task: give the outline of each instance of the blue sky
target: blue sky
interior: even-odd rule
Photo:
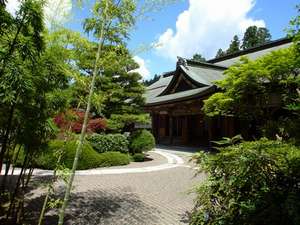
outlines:
[[[174,70],[177,56],[189,58],[196,53],[200,53],[208,59],[213,58],[219,48],[226,49],[235,33],[241,38],[246,28],[251,25],[264,26],[268,28],[274,40],[286,36],[284,29],[288,26],[290,19],[296,15],[295,5],[299,4],[299,0],[178,0],[177,3],[165,7],[159,12],[149,14],[150,19],[138,21],[135,28],[131,33],[131,38],[128,42],[128,46],[140,67],[139,71],[146,80],[157,74]],[[69,28],[77,31],[82,32],[82,23],[84,19],[90,16],[91,12],[90,10],[94,0],[83,0],[85,7],[80,9],[75,6],[74,0],[51,0],[45,8],[46,18],[49,18],[64,21],[64,16],[59,12],[72,13],[65,25]],[[8,0],[7,8],[12,14],[18,8],[19,0]],[[144,52],[136,52],[140,46],[150,46],[155,45],[156,47]],[[141,3],[148,0],[140,0]]]
[[[266,27],[270,30],[273,39],[277,39],[286,35],[284,30],[288,25],[290,19],[296,15],[295,5],[300,2],[294,0],[257,0],[254,4],[253,8],[245,15],[254,20],[263,20]],[[129,46],[132,50],[138,45],[144,43],[148,44],[157,41],[160,35],[164,33],[169,28],[176,32],[176,21],[178,20],[178,16],[185,10],[189,9],[189,1],[184,1],[183,3],[177,4],[167,7],[161,12],[153,15],[153,21],[143,21],[138,23],[136,31],[132,35],[131,41],[129,42]],[[151,76],[175,69],[175,65],[176,59],[164,56],[162,52],[154,50],[139,55],[146,63],[147,68],[150,72]],[[230,38],[228,39],[228,36],[221,33],[219,39],[224,38],[225,42],[215,42],[216,49],[227,47],[230,42]],[[210,58],[214,56],[216,51],[212,50],[209,50],[205,52],[201,52],[201,47],[199,50],[205,57]],[[218,26],[216,26],[215,35],[219,36]],[[231,37],[237,32],[231,31],[233,32],[228,31],[229,35]],[[204,38],[209,38],[214,34],[213,31]],[[201,20],[201,14],[197,17]],[[193,37],[193,31],[189,34]],[[198,52],[195,45],[195,53]],[[182,55],[181,56],[187,57],[190,55]],[[202,44],[195,41],[196,44]],[[210,26],[208,22],[206,26]],[[180,41],[185,41],[185,38]],[[197,30],[197,27],[193,28]]]

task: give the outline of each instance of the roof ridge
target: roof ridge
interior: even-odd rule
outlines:
[[[253,47],[244,50],[240,50],[238,51],[224,56],[218,57],[213,58],[207,61],[208,63],[212,63],[212,64],[234,58],[250,53],[256,52],[262,50],[263,50],[285,44],[292,42],[293,37],[286,37],[275,40],[269,41],[263,44]]]
[[[206,62],[202,62],[191,59],[186,59],[187,65],[190,66],[191,66],[191,64],[196,66],[205,67],[209,67],[217,69],[225,70],[229,68],[228,67],[217,65],[216,65],[212,63]]]

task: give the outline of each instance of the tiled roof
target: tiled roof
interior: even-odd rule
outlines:
[[[230,66],[239,60],[241,56],[245,55],[251,59],[255,59],[272,51],[291,46],[291,39],[287,38],[286,38],[270,42],[264,45],[242,51],[223,57],[210,60],[207,62],[199,62],[191,60],[187,60],[179,57],[178,59],[176,71],[172,71],[162,75],[158,81],[148,87],[145,96],[147,106],[157,105],[165,103],[174,102],[188,99],[202,96],[214,92],[216,88],[214,81],[223,79],[223,71]],[[181,73],[183,73],[185,77],[197,86],[188,90],[170,94],[170,91]]]
[[[207,87],[198,88],[180,92],[175,93],[167,95],[159,96],[152,98],[148,98],[147,101],[147,105],[149,106],[158,104],[174,102],[178,101],[185,100],[195,97],[199,97],[212,92],[213,90],[213,86],[205,86]]]

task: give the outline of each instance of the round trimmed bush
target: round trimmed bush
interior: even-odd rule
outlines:
[[[105,135],[99,134],[94,134],[87,138],[87,139],[95,150],[100,153],[115,151],[114,152],[128,153],[128,147],[129,143],[126,136],[121,134],[103,134]]]
[[[61,162],[63,164],[68,168],[72,168],[77,145],[77,141],[68,141],[64,146],[64,141],[60,140],[54,140],[49,142],[48,146],[45,150],[41,152],[35,160],[35,165],[37,168],[48,169],[54,169],[56,165],[59,150],[62,149],[63,151]],[[128,154],[123,154],[119,152],[106,152],[101,154],[94,150],[90,144],[86,141],[83,146],[81,154],[78,163],[77,169],[81,170],[100,167],[116,166],[121,165],[125,165],[129,164],[130,160]]]
[[[155,139],[151,132],[150,132],[146,130],[142,130],[134,132],[131,138],[130,145],[130,149],[132,152],[133,153],[140,153],[145,152],[151,150],[155,147]]]

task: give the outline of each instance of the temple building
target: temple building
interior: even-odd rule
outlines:
[[[215,140],[225,136],[229,137],[238,133],[242,128],[240,123],[235,122],[234,118],[230,117],[221,118],[210,120],[206,119],[202,109],[203,105],[203,101],[216,92],[218,88],[214,83],[214,81],[223,79],[223,72],[229,67],[239,61],[240,56],[246,56],[251,59],[255,59],[272,51],[287,47],[292,44],[291,39],[285,38],[269,42],[263,45],[228,55],[218,58],[212,59],[206,62],[199,62],[178,57],[175,70],[161,75],[159,80],[148,87],[145,95],[146,99],[146,111],[150,113],[152,120],[152,131],[158,144],[197,146],[209,145],[211,140]]]

